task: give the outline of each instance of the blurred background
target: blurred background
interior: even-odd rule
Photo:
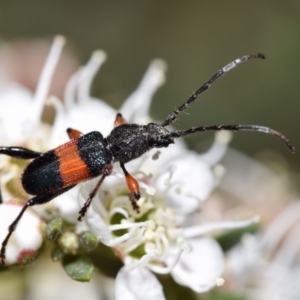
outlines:
[[[177,126],[183,128],[194,125],[229,123],[254,124],[269,126],[283,132],[299,149],[299,112],[300,104],[299,97],[300,33],[300,3],[296,1],[258,1],[244,2],[236,1],[224,2],[190,1],[186,3],[179,1],[112,1],[54,1],[42,2],[38,1],[14,2],[0,0],[0,39],[4,42],[14,42],[26,39],[52,39],[54,35],[61,34],[68,39],[67,45],[82,64],[86,61],[94,49],[103,49],[108,53],[108,59],[94,82],[93,95],[106,100],[116,109],[136,87],[152,58],[162,58],[168,63],[167,82],[155,96],[151,114],[157,119],[164,119],[170,111],[181,103],[216,71],[234,59],[248,53],[261,52],[268,58],[264,61],[252,61],[231,72],[205,93],[187,114],[181,116]],[[298,154],[292,156],[283,145],[272,137],[253,133],[237,133],[232,143],[233,147],[251,155],[267,149],[281,153],[290,163],[292,168],[300,168]],[[197,147],[200,139],[208,139],[208,133],[186,140],[193,147]]]
[[[193,126],[220,124],[255,124],[271,127],[284,133],[299,150],[300,148],[299,133],[300,89],[299,78],[300,56],[300,2],[291,0],[284,1],[187,1],[91,1],[8,1],[0,0],[0,42],[1,49],[0,69],[6,69],[8,62],[6,51],[8,46],[13,48],[15,55],[14,63],[18,73],[10,75],[33,90],[48,52],[49,44],[35,53],[31,47],[39,39],[51,43],[54,36],[60,33],[67,38],[67,45],[64,51],[70,54],[61,68],[61,74],[65,73],[52,89],[60,97],[68,76],[74,72],[78,66],[86,62],[94,50],[101,49],[106,51],[109,58],[97,76],[92,89],[93,96],[103,99],[117,109],[137,86],[151,60],[155,58],[163,58],[168,64],[167,81],[154,97],[152,108],[153,119],[163,120],[176,107],[218,70],[234,59],[246,54],[257,52],[265,53],[266,61],[254,60],[235,69],[219,81],[200,98],[187,113],[181,115],[175,127],[183,129]],[[274,138],[263,134],[239,132],[235,134],[230,146],[266,164],[280,163],[288,174],[293,187],[293,192],[298,193],[300,162],[298,153],[292,155],[284,145]],[[205,151],[214,139],[211,132],[185,139],[190,147],[200,152]]]

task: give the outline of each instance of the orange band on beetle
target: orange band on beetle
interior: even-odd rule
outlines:
[[[87,166],[80,156],[77,146],[76,140],[71,140],[71,141],[56,148],[54,151],[59,161],[59,171],[65,186],[78,183],[78,182],[86,180],[91,177]]]

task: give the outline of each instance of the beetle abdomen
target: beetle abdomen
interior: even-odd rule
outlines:
[[[63,187],[64,183],[60,173],[59,162],[55,153],[53,150],[47,152],[39,157],[33,160],[27,167],[24,172],[22,176],[22,184],[27,193],[34,195],[42,193],[46,191],[53,191],[58,190]]]
[[[80,182],[97,176],[101,174],[103,166],[110,163],[112,158],[108,151],[106,150],[102,134],[98,132],[92,132],[75,139],[74,139],[60,146],[53,150],[47,152],[33,160],[27,167],[24,172],[22,178],[22,184],[27,193],[34,195],[49,191],[56,191],[71,185],[75,185]]]

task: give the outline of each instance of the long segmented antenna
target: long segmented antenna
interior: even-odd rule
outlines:
[[[292,153],[295,153],[295,148],[289,140],[288,138],[287,138],[281,133],[270,128],[262,126],[254,125],[210,125],[212,126],[207,126],[193,127],[189,129],[181,131],[177,131],[171,132],[163,137],[163,138],[167,138],[169,137],[173,138],[177,138],[189,135],[197,132],[212,131],[218,131],[222,130],[233,131],[253,131],[262,132],[268,134],[270,134],[278,138],[289,148]]]
[[[242,57],[235,60],[228,64],[217,72],[213,77],[200,87],[196,92],[191,95],[187,101],[186,101],[171,113],[167,118],[161,125],[164,127],[169,125],[173,123],[176,119],[179,113],[183,111],[192,103],[199,97],[199,95],[209,88],[215,81],[221,77],[226,73],[240,64],[250,59],[258,58],[265,59],[265,55],[260,53],[253,53],[255,54],[246,55],[242,56]]]

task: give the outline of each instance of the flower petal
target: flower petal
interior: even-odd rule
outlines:
[[[189,287],[195,291],[201,293],[209,290],[216,286],[217,280],[223,272],[224,264],[224,260],[222,251],[219,245],[215,240],[205,237],[195,239],[188,240],[191,250],[183,253],[179,261],[171,273],[175,281],[180,284]]]
[[[90,99],[82,104],[75,104],[68,109],[67,113],[62,113],[58,114],[55,120],[53,127],[51,146],[54,147],[59,145],[69,140],[68,139],[65,129],[69,127],[79,130],[83,133],[87,133],[93,131],[99,131],[105,136],[109,134],[113,127],[113,125],[116,115],[116,111],[111,107],[103,101],[99,100]]]
[[[115,294],[115,299],[118,300],[141,300],[139,299],[148,300],[154,299],[156,300],[165,299],[162,289],[161,285],[155,276],[148,270],[144,268],[137,268],[133,270],[129,271],[124,266],[119,272],[116,279]]]
[[[102,243],[106,245],[111,241],[112,237],[109,229],[107,225],[98,213],[94,211],[93,205],[91,205],[88,209],[86,213],[86,215],[84,219],[91,232],[95,235],[98,236]],[[86,195],[82,195],[81,192],[78,197],[79,199],[80,206],[82,207],[86,201],[87,198]]]
[[[186,152],[164,165],[165,170],[172,167],[174,168],[171,179],[167,173],[160,177],[156,186],[157,190],[165,196],[168,206],[181,214],[188,214],[196,210],[211,192],[216,185],[218,181],[215,177],[209,165],[205,164],[199,157],[198,154],[191,151],[184,151]]]
[[[43,239],[43,235],[41,231],[41,226],[42,222],[40,218],[31,210],[27,209],[20,221],[16,229],[9,240],[8,244],[6,248],[6,264],[11,265],[9,264],[23,263],[23,256],[29,255],[31,258],[35,256],[42,243]],[[1,221],[0,240],[3,241],[8,232],[8,226],[10,225],[20,212],[23,206],[6,203],[0,205],[0,219]]]
[[[162,60],[156,59],[151,62],[149,67],[137,89],[130,96],[124,103],[120,109],[120,111],[124,116],[128,122],[140,123],[144,123],[149,121],[149,110],[153,95],[160,86],[164,83],[165,79],[166,63]]]
[[[0,138],[6,145],[17,143],[21,143],[28,138],[31,128],[32,130],[33,123],[31,119],[30,109],[32,108],[33,103],[32,99],[33,95],[29,90],[16,84],[8,84],[0,87],[0,99],[1,103],[0,118]]]

